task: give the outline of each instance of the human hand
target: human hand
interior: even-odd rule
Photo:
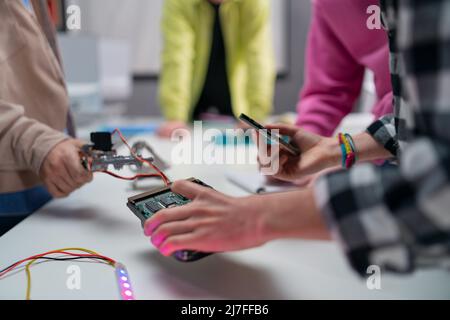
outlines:
[[[237,121],[235,125],[235,129],[239,130],[243,130],[245,131],[252,128],[251,126],[246,123],[242,121]]]
[[[172,136],[173,132],[177,130],[178,129],[188,129],[188,127],[186,123],[182,121],[168,121],[164,123],[163,123],[159,129],[158,128],[157,135],[160,137],[165,138],[169,138]]]
[[[273,239],[302,237],[318,239],[329,239],[329,233],[315,205],[311,189],[292,192],[236,198],[224,195],[214,190],[186,181],[178,181],[173,184],[172,190],[193,200],[190,204],[179,207],[162,210],[147,220],[144,226],[145,235],[151,237],[151,242],[166,256],[172,255],[175,251],[184,250],[191,250],[205,252],[219,252],[239,250],[259,246]]]
[[[321,177],[328,174],[336,171],[341,170],[341,167],[334,167],[332,168],[328,168],[311,175],[308,175],[296,180],[290,181],[291,184],[299,188],[302,188],[313,187],[317,180]],[[280,180],[268,175],[269,176],[265,176],[266,184],[270,186],[271,185],[279,185],[286,182]]]
[[[260,245],[265,242],[261,228],[261,221],[262,213],[252,207],[251,201],[247,201],[247,198],[243,198],[238,201],[234,198],[227,196],[209,188],[188,181],[177,181],[172,184],[172,191],[193,200],[191,203],[179,207],[162,210],[157,213],[147,220],[144,226],[145,235],[151,236],[151,241],[164,255],[168,256],[179,250],[193,250],[205,252],[217,252],[243,249]]]
[[[73,139],[68,139],[58,144],[51,150],[42,163],[39,174],[41,179],[48,190],[55,198],[60,198],[68,196],[72,192],[87,183],[91,181],[93,177],[91,173],[82,166],[80,159],[79,152],[81,147],[84,143],[81,141]]]
[[[325,169],[339,166],[341,157],[339,146],[337,139],[331,138],[327,138],[305,131],[298,127],[291,125],[278,124],[266,126],[267,130],[279,130],[279,135],[290,136],[291,142],[299,148],[301,152],[299,156],[294,155],[277,145],[277,151],[271,146],[264,143],[260,143],[260,139],[266,139],[257,134],[258,156],[260,167],[274,167],[273,162],[278,160],[278,170],[272,173],[271,177],[280,180],[292,182],[301,179]],[[270,164],[266,163],[270,160]]]

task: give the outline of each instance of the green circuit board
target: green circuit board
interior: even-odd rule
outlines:
[[[156,213],[163,209],[182,206],[191,202],[191,200],[183,196],[172,191],[170,187],[169,187],[157,188],[152,190],[135,196],[128,199],[127,205],[138,218],[139,218],[143,224],[145,221]],[[191,178],[186,180],[203,186],[212,188],[198,179]]]
[[[190,202],[190,200],[169,190],[166,193],[159,194],[136,203],[136,206],[145,218],[146,219],[150,218],[151,216],[161,210],[166,208],[170,208],[184,205]]]
[[[191,200],[179,194],[172,192],[170,186],[161,188],[157,188],[141,194],[128,198],[127,206],[141,221],[143,227],[146,221],[146,220],[161,210],[167,208],[182,206],[191,202]],[[189,262],[198,260],[212,254],[202,252],[186,250],[180,250],[173,254],[176,259],[183,262]],[[210,186],[195,178],[191,178],[186,180],[207,187],[211,188]]]

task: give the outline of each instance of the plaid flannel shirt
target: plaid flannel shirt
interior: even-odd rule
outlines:
[[[383,20],[387,27],[390,41],[392,79],[394,94],[394,114],[378,120],[368,128],[368,132],[397,158],[398,166],[378,167],[372,164],[360,164],[350,170],[333,173],[319,179],[315,186],[316,199],[333,232],[341,242],[354,269],[364,276],[369,265],[378,265],[384,270],[396,272],[410,272],[418,268],[450,266],[450,0],[381,0]]]

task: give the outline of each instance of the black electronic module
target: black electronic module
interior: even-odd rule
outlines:
[[[191,201],[183,196],[171,191],[170,187],[161,187],[149,191],[129,198],[127,204],[131,211],[140,219],[143,227],[146,220],[159,211],[165,208],[168,208],[185,205]],[[190,262],[198,260],[212,254],[210,253],[199,252],[187,250],[182,250],[174,253],[175,260],[176,259],[183,262]],[[199,180],[194,178],[187,179],[187,180],[207,187],[211,187]]]

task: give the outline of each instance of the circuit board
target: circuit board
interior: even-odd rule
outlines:
[[[164,187],[151,190],[151,191],[129,198],[127,205],[131,210],[141,221],[143,226],[146,220],[161,210],[167,208],[171,208],[188,204],[191,200],[171,191],[170,187]],[[179,251],[174,254],[175,258],[180,261],[187,262],[198,260],[209,255],[211,253],[206,253],[184,250],[186,251]],[[198,179],[191,178],[186,180],[199,184],[203,186],[210,187]]]
[[[159,195],[157,195],[151,198],[146,199],[136,203],[136,206],[140,211],[145,219],[146,220],[159,211],[165,208],[170,208],[184,205],[190,202],[190,200],[182,196],[171,191],[167,191]]]

